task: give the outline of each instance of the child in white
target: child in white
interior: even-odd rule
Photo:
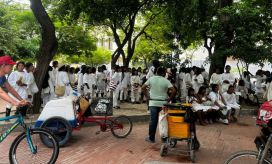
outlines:
[[[222,74],[221,76],[220,70],[221,69],[217,68],[215,73],[213,73],[210,79],[210,84],[218,84],[220,87],[222,84]]]
[[[230,108],[234,109],[235,111],[234,117],[233,118],[236,122],[237,118],[238,114],[239,116],[240,106],[236,101],[236,95],[234,93],[234,86],[230,85],[228,89],[228,91],[223,93],[223,97],[226,103],[226,105]]]
[[[141,80],[136,70],[135,69],[132,73],[131,79],[130,84],[131,82],[131,101],[132,103],[139,102],[139,101],[141,90],[140,83],[141,85]]]
[[[124,67],[123,67],[121,75],[121,84],[120,88],[121,86],[120,91],[120,101],[127,100],[128,92],[128,86],[129,82],[128,79],[129,81],[128,77],[129,75],[126,68]]]

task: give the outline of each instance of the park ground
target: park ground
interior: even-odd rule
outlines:
[[[60,150],[60,154],[57,163],[64,164],[75,164],[73,163],[87,164],[91,163],[98,164],[123,164],[131,163],[129,164],[138,164],[185,163],[190,163],[189,158],[183,155],[180,151],[186,148],[186,142],[178,142],[177,146],[172,150],[170,150],[167,156],[163,157],[160,156],[160,149],[161,143],[157,134],[157,140],[155,144],[148,143],[143,139],[147,136],[148,126],[148,122],[138,122],[134,124],[132,133],[126,139],[119,139],[114,137],[110,132],[97,134],[96,133],[100,128],[96,126],[87,126],[78,131],[74,131],[71,139],[68,145]],[[221,164],[231,153],[241,150],[255,150],[254,139],[259,133],[259,128],[255,124],[255,120],[254,116],[241,116],[238,123],[234,123],[229,125],[218,124],[214,124],[206,126],[197,126],[197,135],[201,144],[200,150],[196,152],[197,159],[197,163],[210,164]],[[1,163],[8,163],[8,152],[10,145],[13,140],[20,132],[13,132],[5,141],[0,144],[0,153]],[[140,105],[124,105],[122,110],[115,111],[115,114],[121,114],[123,113],[128,115],[132,113],[135,115],[146,114],[145,104]]]

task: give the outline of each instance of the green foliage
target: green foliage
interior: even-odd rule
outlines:
[[[34,61],[39,48],[40,36],[39,27],[31,11],[23,6],[18,4],[11,4],[0,2],[0,49],[5,51],[5,53],[11,55],[16,59],[26,59],[32,61]]]
[[[58,34],[57,38],[59,43],[58,53],[62,54],[71,55],[78,55],[78,56],[83,54],[86,56],[90,56],[92,51],[96,49],[95,38],[92,37],[88,29],[83,30],[85,29],[81,26],[75,25],[66,25],[62,23],[58,22],[55,23],[56,27],[56,30]]]
[[[58,54],[55,58],[55,60],[57,60],[61,63],[71,64],[76,63],[74,64],[84,63],[88,65],[94,66],[98,66],[103,64],[107,64],[110,62],[111,58],[111,53],[109,50],[102,48],[98,48],[94,51],[92,51],[90,56],[82,55],[68,55]]]

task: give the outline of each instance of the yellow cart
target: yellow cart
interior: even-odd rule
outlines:
[[[169,148],[173,148],[177,145],[177,141],[186,141],[187,143],[187,150],[183,150],[184,154],[189,156],[192,162],[196,161],[195,149],[199,149],[199,144],[195,137],[195,134],[193,128],[195,128],[195,124],[193,123],[188,123],[184,121],[184,118],[185,114],[188,110],[192,110],[191,105],[192,104],[165,104],[165,110],[166,108],[168,114],[167,118],[168,124],[168,137],[166,138],[166,142],[161,145],[160,154],[162,156],[164,156],[168,154],[168,152]],[[198,145],[196,147],[196,141]]]

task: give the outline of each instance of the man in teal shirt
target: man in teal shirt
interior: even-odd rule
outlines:
[[[160,112],[163,105],[171,101],[174,97],[176,93],[176,91],[172,84],[171,85],[170,81],[165,78],[166,69],[161,67],[157,69],[156,75],[149,78],[145,83],[142,88],[144,92],[145,96],[149,98],[150,121],[149,126],[149,135],[146,139],[147,142],[154,143],[155,141],[156,128],[157,128],[159,112]],[[150,89],[149,94],[148,93],[147,87],[151,88]],[[172,94],[168,98],[168,92]]]

